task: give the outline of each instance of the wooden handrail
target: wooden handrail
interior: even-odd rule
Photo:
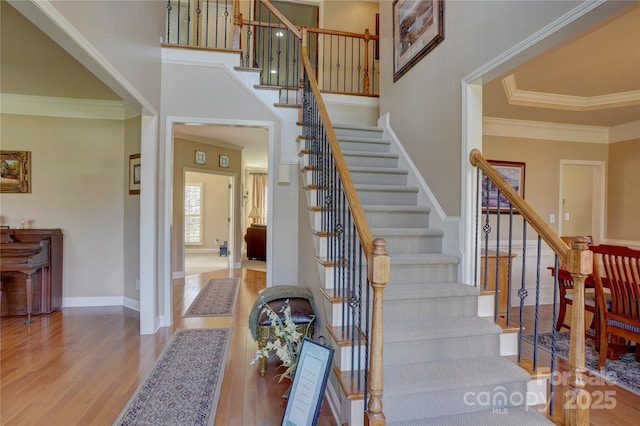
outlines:
[[[309,32],[327,35],[332,35],[348,37],[359,38],[364,39],[379,40],[380,38],[379,36],[370,34],[367,28],[364,33],[356,33],[344,31],[335,30],[318,28],[311,28],[307,27],[307,31]]]
[[[319,88],[314,76],[314,72],[308,58],[307,46],[303,44],[301,51],[301,60],[311,84],[311,89],[318,105],[319,113],[321,116],[324,124],[329,145],[330,146],[337,171],[343,186],[343,190],[349,206],[363,251],[367,258],[372,254],[373,248],[373,238],[370,230],[368,227],[364,212],[360,204],[352,179],[350,175],[325,105]]]
[[[261,0],[261,3],[283,23],[297,38],[302,39],[302,34],[299,28],[294,25],[274,6],[267,0]]]
[[[561,262],[566,262],[568,257],[570,248],[537,213],[509,184],[501,177],[482,155],[479,150],[473,149],[470,154],[470,160],[471,164],[479,168],[509,201],[536,231],[549,246],[558,256]]]
[[[571,323],[570,348],[569,356],[570,374],[564,396],[564,425],[571,425],[589,426],[589,410],[591,398],[589,392],[585,390],[585,327],[584,323],[585,315],[585,301],[584,296],[585,280],[592,271],[593,263],[593,254],[588,248],[586,237],[580,237],[569,247],[534,210],[495,170],[484,158],[478,149],[473,149],[470,154],[470,160],[473,165],[479,168],[509,201],[552,249],[571,274],[574,284]]]

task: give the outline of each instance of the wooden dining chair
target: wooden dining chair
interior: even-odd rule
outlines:
[[[607,288],[610,294],[610,309],[598,309],[600,336],[600,341],[598,369],[602,369],[605,365],[610,346],[609,337],[617,336],[628,341],[636,342],[636,359],[640,362],[640,250],[634,250],[628,247],[609,245],[600,245],[590,247],[594,254],[594,277],[598,307],[606,306],[605,292]]]
[[[559,294],[559,307],[558,318],[556,324],[556,330],[559,331],[563,327],[570,329],[569,325],[565,324],[565,318],[568,305],[572,305],[573,299],[573,279],[570,273],[566,271],[564,263],[560,263],[558,267],[558,276],[557,278]],[[595,292],[591,289],[585,289],[585,310],[591,312],[594,317],[590,328],[596,327],[596,305]],[[560,238],[570,247],[580,237],[576,236],[561,236]],[[592,245],[592,236],[587,236],[587,244]],[[550,267],[552,275],[554,274],[554,268]],[[591,283],[590,276],[586,282]]]

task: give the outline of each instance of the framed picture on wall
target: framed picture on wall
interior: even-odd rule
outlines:
[[[140,164],[141,166],[140,158],[140,154],[133,154],[129,156],[129,194],[131,195],[140,194],[140,186],[141,178],[140,171],[141,173]]]
[[[31,151],[10,151],[2,150],[0,153],[0,192],[5,193],[31,193]]]
[[[519,162],[487,160],[507,183],[524,199],[525,179],[525,162]],[[511,204],[502,193],[498,194],[498,188],[483,175],[482,178],[482,205],[483,211],[487,211],[490,213],[495,213],[499,210],[502,213],[508,213],[510,209]],[[516,209],[513,213],[518,213]]]
[[[443,0],[395,0],[393,4],[393,13],[394,81],[396,81],[440,43],[444,40],[444,7]]]

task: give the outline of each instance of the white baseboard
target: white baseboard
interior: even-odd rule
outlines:
[[[138,300],[127,297],[124,297],[124,306],[128,308],[139,312],[140,310],[140,301]]]

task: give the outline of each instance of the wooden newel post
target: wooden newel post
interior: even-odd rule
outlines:
[[[571,326],[569,362],[571,370],[568,383],[564,395],[564,424],[568,426],[589,425],[589,413],[591,402],[591,396],[585,389],[585,311],[584,298],[585,280],[593,269],[593,253],[588,249],[587,238],[579,237],[570,248],[567,260],[567,267],[573,278],[574,283]]]
[[[369,399],[365,413],[365,425],[385,426],[386,422],[382,409],[383,375],[383,291],[390,278],[390,259],[386,251],[386,240],[378,238],[373,240],[373,250],[368,260],[368,277],[373,289],[372,321],[370,347],[369,392]]]

